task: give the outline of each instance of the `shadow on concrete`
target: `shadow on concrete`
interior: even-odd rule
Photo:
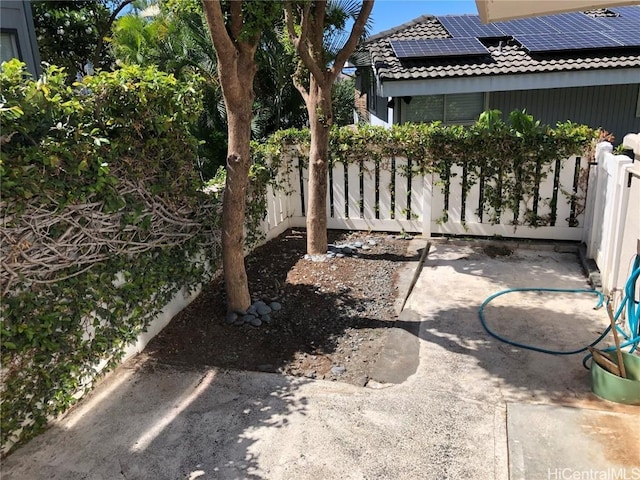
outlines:
[[[481,369],[485,371],[492,387],[498,387],[505,391],[524,392],[527,397],[537,397],[566,402],[583,398],[589,391],[589,373],[582,365],[582,359],[586,353],[570,355],[552,355],[528,350],[505,343],[489,335],[481,326],[477,307],[460,307],[434,311],[430,317],[424,319],[420,329],[419,338],[426,343],[427,353],[422,360],[428,362],[430,376],[450,379],[452,383],[463,383],[467,373]],[[529,308],[524,305],[489,307],[486,311],[487,323],[493,332],[516,342],[548,349],[569,350],[579,349],[591,343],[602,332],[591,322],[585,325],[585,319],[575,315],[539,308]],[[415,330],[415,323],[409,322],[405,328]],[[403,327],[403,322],[398,322],[397,327]]]
[[[226,342],[225,333],[238,332],[238,327],[225,327],[216,338],[191,336],[191,341],[207,341],[213,356],[188,358],[197,366],[188,367],[165,351],[161,363],[152,350],[150,359],[113,375],[62,422],[9,456],[2,464],[2,479],[142,479],[275,478],[279,475],[261,470],[264,465],[257,453],[267,451],[280,430],[307,415],[307,399],[299,391],[309,380],[268,373],[224,370],[224,358],[215,357],[217,342]],[[426,300],[426,311],[404,310],[395,323],[386,311],[371,311],[357,287],[338,294],[317,291],[311,278],[309,284],[296,285],[291,292],[299,302],[287,311],[286,329],[278,327],[277,335],[264,335],[264,330],[256,329],[247,344],[240,344],[245,364],[234,358],[230,364],[251,370],[269,361],[284,361],[301,352],[314,353],[319,342],[330,351],[347,329],[391,329],[389,338],[398,340],[388,344],[379,366],[379,382],[400,383],[415,372],[426,389],[444,389],[474,398],[492,400],[549,398],[565,402],[578,401],[589,391],[588,376],[581,364],[581,356],[561,357],[526,351],[498,341],[484,331],[477,316],[482,297],[471,295],[458,305],[450,301],[451,293],[445,283],[438,296]],[[497,303],[487,308],[487,320],[493,329],[517,341],[552,347],[576,347],[592,340],[602,322],[590,319],[588,309],[584,316],[544,306],[544,300],[521,299],[512,303]],[[497,285],[512,281],[508,278],[512,256],[502,274],[490,259],[471,259],[470,265],[451,259],[434,259],[429,265],[447,265],[457,272],[488,279]],[[516,272],[539,270],[541,282],[549,267],[534,262],[535,254],[528,254],[513,263],[515,286],[519,286]],[[274,468],[286,468],[287,457],[303,454],[293,445],[273,444],[273,449],[284,457]],[[305,311],[324,307],[311,331]],[[190,349],[188,344],[178,345],[183,355],[207,355],[205,348]],[[260,357],[266,353],[278,355],[272,358]],[[555,299],[566,304],[571,299]],[[328,391],[330,382],[322,385]]]
[[[568,263],[579,264],[579,258],[577,245],[565,245],[562,251],[554,252],[551,246],[545,251],[504,247],[513,251],[507,255],[501,255],[492,258],[482,251],[487,247],[477,246],[460,247],[456,256],[446,258],[428,258],[423,267],[432,268],[450,269],[461,275],[479,277],[490,280],[496,285],[505,285],[509,288],[520,286],[549,286],[550,275],[555,275],[553,281],[558,288],[566,278],[559,272],[554,273],[548,264],[539,264],[536,259],[547,258],[547,254],[551,252],[557,257],[554,261],[558,263]],[[441,245],[435,244],[432,249],[437,253]],[[488,247],[493,245],[497,242],[489,242]],[[570,277],[574,282],[576,278]]]
[[[286,427],[292,417],[305,415],[307,399],[293,394],[306,380],[277,375],[246,372],[227,372],[215,369],[191,369],[157,366],[143,362],[132,368],[122,367],[118,374],[110,377],[62,421],[5,459],[2,466],[2,478],[8,480],[41,479],[69,480],[78,479],[202,479],[225,478],[259,479],[266,478],[260,470],[253,449],[256,442],[269,442],[270,431]]]

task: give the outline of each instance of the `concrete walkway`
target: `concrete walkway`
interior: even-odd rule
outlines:
[[[131,361],[102,383],[87,399],[49,430],[6,458],[2,466],[2,479],[385,479],[473,479],[604,478],[567,476],[575,472],[617,469],[631,478],[640,478],[639,409],[601,401],[589,392],[589,374],[581,365],[581,355],[565,357],[545,355],[515,348],[487,336],[476,315],[482,301],[497,290],[522,286],[588,288],[575,252],[560,253],[552,248],[517,248],[511,255],[492,257],[496,252],[482,243],[466,244],[435,243],[397,325],[409,334],[396,334],[382,361],[408,378],[399,384],[383,383],[384,367],[368,388],[261,373],[198,369],[188,370]],[[563,348],[587,344],[608,324],[603,310],[593,312],[593,296],[519,294],[497,298],[485,311],[491,327],[519,341]]]

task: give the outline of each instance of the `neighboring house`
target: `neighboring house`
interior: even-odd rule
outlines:
[[[37,77],[40,73],[40,58],[36,38],[30,3],[28,0],[18,1],[2,0],[0,3],[0,63],[14,58],[18,58],[26,64],[28,72]]]
[[[477,15],[423,16],[403,25],[370,37],[364,44],[365,60],[358,63],[359,89],[367,94],[371,124],[386,125],[440,120],[446,123],[472,124],[483,110],[498,109],[505,115],[516,109],[525,109],[537,119],[549,124],[569,120],[608,130],[620,141],[626,133],[640,131],[640,5],[579,13],[570,13],[482,25]]]

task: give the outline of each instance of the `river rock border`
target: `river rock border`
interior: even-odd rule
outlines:
[[[238,326],[245,325],[250,325],[255,327],[259,327],[264,323],[268,324],[272,322],[272,314],[281,310],[282,306],[279,302],[273,301],[268,304],[261,300],[256,300],[245,312],[228,312],[225,317],[225,323],[228,325],[234,325]]]

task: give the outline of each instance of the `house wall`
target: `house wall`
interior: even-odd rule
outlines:
[[[506,115],[513,110],[526,108],[527,112],[543,123],[553,125],[557,122],[569,120],[596,128],[601,127],[614,134],[616,138],[615,143],[621,142],[625,134],[640,131],[640,114],[638,107],[640,83],[616,85],[551,89],[507,91],[490,92],[489,97],[489,109],[499,109]]]
[[[30,2],[26,0],[22,1],[15,1],[3,0],[0,3],[0,26],[3,32],[8,32],[16,34],[20,59],[25,63],[29,72],[34,76],[38,76],[40,72],[40,60],[31,10]]]
[[[388,98],[384,97],[376,96],[375,105],[375,109],[369,108],[370,124],[378,126],[390,127],[393,123],[393,115],[392,110],[387,107],[388,102]]]

